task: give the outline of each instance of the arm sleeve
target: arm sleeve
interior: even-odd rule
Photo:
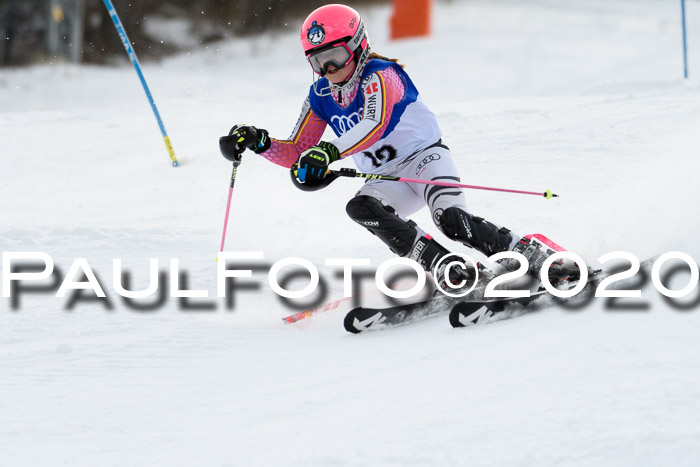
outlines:
[[[295,127],[289,139],[285,140],[280,140],[271,138],[271,147],[267,150],[259,155],[274,163],[284,167],[289,168],[297,161],[301,153],[319,142],[326,128],[326,123],[311,110],[308,96],[302,107],[302,111]]]
[[[362,118],[359,123],[343,135],[332,142],[339,150],[342,158],[362,151],[372,146],[382,137],[390,122],[394,106],[402,100],[405,94],[405,85],[396,71],[391,68],[386,68],[370,75],[365,79],[359,92],[363,92],[365,100]]]

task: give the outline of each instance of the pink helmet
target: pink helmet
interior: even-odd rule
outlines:
[[[339,4],[328,4],[313,11],[304,22],[301,29],[301,43],[307,59],[316,73],[323,76],[330,64],[340,69],[349,63],[354,57],[357,64],[353,78],[357,75],[369,56],[369,44],[364,24],[358,12],[347,6]]]

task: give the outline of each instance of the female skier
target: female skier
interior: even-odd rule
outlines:
[[[314,10],[304,22],[301,31],[301,42],[307,60],[318,78],[313,82],[297,123],[288,140],[271,139],[266,130],[250,126],[236,125],[220,142],[222,154],[231,161],[247,148],[277,164],[291,169],[292,180],[302,190],[315,190],[327,186],[336,176],[329,173],[329,165],[340,159],[351,156],[360,171],[402,177],[459,182],[459,176],[448,147],[441,140],[442,134],[436,117],[423,102],[411,79],[397,61],[371,52],[364,24],[357,11],[345,5],[331,4]],[[552,252],[530,238],[523,238],[468,211],[464,194],[457,188],[375,180],[369,180],[347,204],[346,210],[351,219],[378,237],[397,255],[415,260],[427,271],[434,272],[435,264],[450,252],[414,223],[406,218],[424,206],[429,208],[435,225],[447,236],[489,256],[502,251],[514,250],[527,257],[530,275],[538,276],[543,261]],[[473,278],[474,271],[452,268],[450,279],[454,283]],[[320,141],[328,124],[338,137],[331,141]],[[506,269],[517,269],[517,262],[505,262]]]

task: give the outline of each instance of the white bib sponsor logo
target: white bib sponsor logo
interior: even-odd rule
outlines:
[[[331,117],[331,122],[340,135],[344,135],[347,131],[354,127],[361,119],[359,112],[354,112],[347,116],[342,115],[338,115]]]

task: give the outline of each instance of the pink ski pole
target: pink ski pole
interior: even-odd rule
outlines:
[[[233,161],[233,168],[230,185],[226,210],[224,223],[221,244],[220,248],[220,252],[224,252],[224,247],[229,216],[232,196],[236,175],[237,169],[241,162],[240,157],[238,159]]]
[[[343,168],[338,171],[332,170],[329,173],[338,176],[361,178],[371,180],[394,181],[430,185],[451,187],[484,190],[501,192],[542,196],[548,199],[559,196],[557,194],[553,194],[549,189],[544,192],[537,192],[497,188],[463,184],[457,183],[417,179],[376,174],[369,174],[357,172],[355,169]]]

